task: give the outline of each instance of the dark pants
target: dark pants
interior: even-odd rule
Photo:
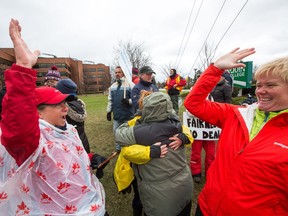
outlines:
[[[192,202],[191,200],[186,206],[186,207],[180,212],[181,213],[176,216],[190,216],[191,212]]]
[[[137,181],[136,176],[132,182],[133,189],[134,193],[134,197],[132,203],[133,212],[133,216],[141,216],[142,214],[143,207],[141,202],[138,190],[138,188]]]
[[[203,216],[203,214],[200,208],[199,204],[198,204],[196,209],[195,216]]]
[[[179,109],[178,101],[179,99],[179,95],[169,95],[171,99],[173,107],[173,108],[178,115]]]

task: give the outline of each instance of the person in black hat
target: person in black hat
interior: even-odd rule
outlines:
[[[156,74],[152,69],[150,66],[144,66],[140,69],[139,74],[140,80],[138,84],[133,87],[131,96],[132,100],[132,103],[136,112],[139,108],[138,103],[140,97],[141,91],[141,90],[145,90],[151,92],[158,92],[159,90],[157,86],[152,82],[153,78],[153,74]]]

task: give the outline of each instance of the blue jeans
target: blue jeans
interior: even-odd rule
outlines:
[[[113,125],[113,134],[115,134],[116,129],[122,124],[126,122],[127,121],[121,120],[114,120]],[[121,146],[117,143],[115,143],[115,147],[116,151],[120,151],[121,150]]]

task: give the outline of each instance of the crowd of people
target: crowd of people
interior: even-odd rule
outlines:
[[[113,175],[118,191],[124,194],[133,190],[132,210],[134,216],[191,216],[194,182],[198,183],[202,181],[201,155],[202,148],[206,150],[205,167],[205,184],[199,196],[195,216],[226,215],[288,215],[288,93],[288,58],[279,58],[258,68],[255,74],[257,101],[238,105],[232,105],[232,86],[228,70],[239,67],[245,67],[241,60],[255,53],[255,48],[242,49],[237,48],[220,57],[203,72],[185,99],[184,106],[189,114],[221,129],[219,140],[215,141],[193,138],[190,129],[181,123],[179,116],[179,94],[187,82],[172,68],[166,82],[166,93],[160,91],[153,81],[155,71],[149,66],[131,68],[132,80],[128,80],[120,66],[115,67],[115,81],[109,88],[106,119],[113,122],[113,134],[115,138],[115,154],[117,158]],[[11,18],[9,32],[14,48],[16,62],[5,73],[5,91],[2,96],[0,162],[0,212],[6,215],[77,215],[109,216],[105,206],[105,191],[100,181],[104,174],[103,170],[110,161],[106,157],[91,151],[88,137],[85,131],[86,103],[77,97],[78,86],[70,78],[62,78],[56,66],[52,66],[45,76],[45,84],[41,87],[36,87],[36,71],[32,69],[38,58],[40,51],[31,52],[21,35],[21,26],[17,20]],[[186,157],[186,146],[191,146],[190,169]]]

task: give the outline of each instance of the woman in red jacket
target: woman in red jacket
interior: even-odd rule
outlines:
[[[259,68],[254,75],[257,81],[256,88],[256,94],[258,102],[246,107],[208,101],[206,97],[219,80],[221,75],[225,70],[240,67],[246,66],[238,61],[256,52],[254,48],[241,50],[237,48],[215,61],[201,76],[184,102],[186,109],[191,113],[201,119],[222,129],[215,159],[207,174],[207,180],[203,189],[199,196],[199,204],[195,215],[241,215],[252,216],[288,215],[288,101],[288,58],[282,58],[266,64]]]
[[[5,71],[5,82],[7,89],[3,102],[1,126],[0,163],[0,209],[1,215],[73,215],[102,216],[106,214],[105,207],[105,193],[101,183],[91,172],[89,157],[85,151],[76,129],[65,121],[68,109],[64,102],[73,99],[74,95],[63,94],[53,87],[44,87],[36,88],[36,71],[32,69],[40,53],[39,51],[31,52],[21,37],[21,28],[17,20],[11,19],[9,31],[14,47],[16,62],[10,69]]]

